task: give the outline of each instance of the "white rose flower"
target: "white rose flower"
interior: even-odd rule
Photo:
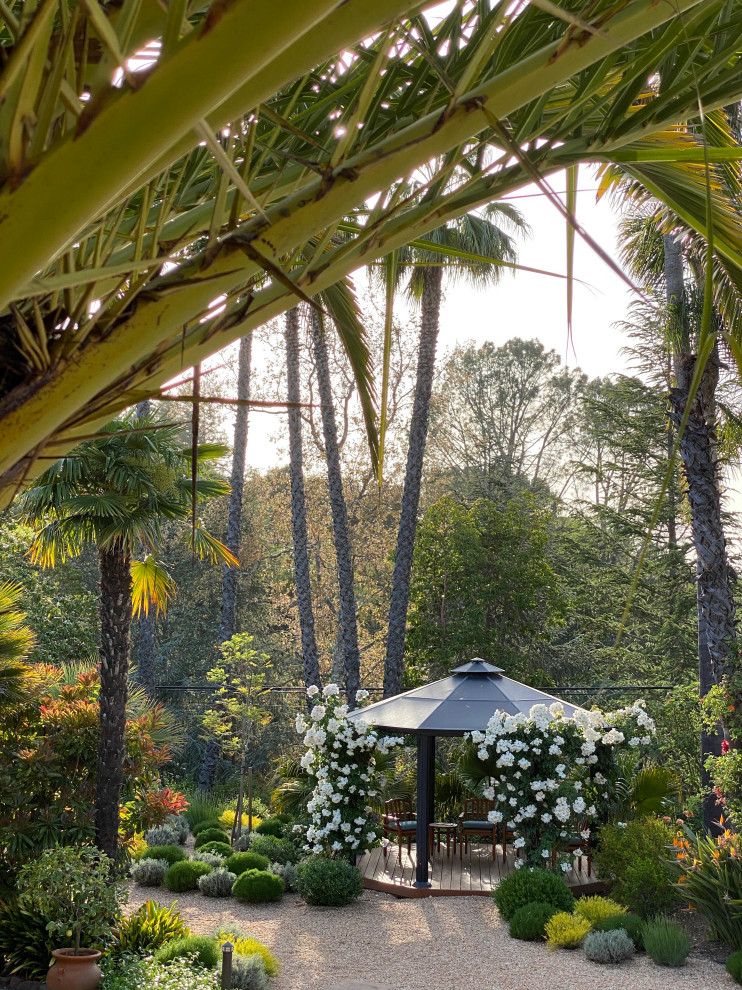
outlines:
[[[315,697],[319,692],[319,688],[315,685],[311,685],[307,690],[307,696],[311,699]]]

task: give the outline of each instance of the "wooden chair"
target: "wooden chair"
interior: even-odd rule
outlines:
[[[583,856],[587,859],[587,871],[588,877],[591,877],[592,871],[592,851],[590,845],[590,840],[584,840],[580,834],[568,837],[565,841],[566,850],[577,857],[578,865],[578,871],[581,872]],[[556,852],[552,853],[552,867],[554,867],[556,862]],[[579,827],[580,831],[586,827],[581,824]]]
[[[490,837],[492,841],[492,855],[494,860],[496,853],[497,829],[495,824],[489,821],[487,817],[490,811],[494,810],[494,803],[484,798],[473,798],[464,800],[463,812],[459,815],[459,825],[461,837],[460,858],[462,858],[464,852],[468,852],[468,836],[483,835]]]
[[[395,836],[398,843],[399,855],[401,860],[403,840],[407,842],[408,856],[411,852],[411,842],[415,837],[417,826],[416,815],[412,808],[412,802],[406,799],[392,799],[385,802],[382,818],[382,825],[383,835],[388,838]],[[387,850],[385,846],[384,853],[386,857]]]

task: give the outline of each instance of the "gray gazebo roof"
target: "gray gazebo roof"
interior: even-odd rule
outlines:
[[[350,714],[351,718],[401,733],[438,736],[456,736],[475,730],[484,731],[489,720],[496,710],[511,714],[528,713],[533,705],[559,703],[568,716],[578,710],[577,706],[570,705],[553,696],[505,676],[502,669],[477,658],[454,669],[448,677],[378,702]]]

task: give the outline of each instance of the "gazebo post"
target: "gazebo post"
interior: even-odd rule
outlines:
[[[435,777],[435,736],[420,733],[417,738],[417,811],[416,850],[417,858],[415,888],[430,888],[428,867],[429,851],[429,826],[433,818]]]

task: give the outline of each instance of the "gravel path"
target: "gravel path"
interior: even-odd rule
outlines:
[[[308,907],[295,895],[286,895],[279,904],[243,905],[232,899],[207,899],[198,893],[177,895],[178,908],[194,933],[210,934],[220,925],[237,925],[268,945],[281,962],[281,975],[271,982],[271,990],[323,990],[344,980],[365,980],[389,990],[731,990],[735,984],[721,965],[692,955],[683,969],[658,968],[643,954],[620,966],[601,966],[588,962],[581,951],[549,951],[542,945],[513,940],[488,897],[441,897],[399,900],[385,894],[366,891],[357,903],[342,909]],[[133,887],[129,907],[136,908],[149,897],[167,905],[175,894]]]

